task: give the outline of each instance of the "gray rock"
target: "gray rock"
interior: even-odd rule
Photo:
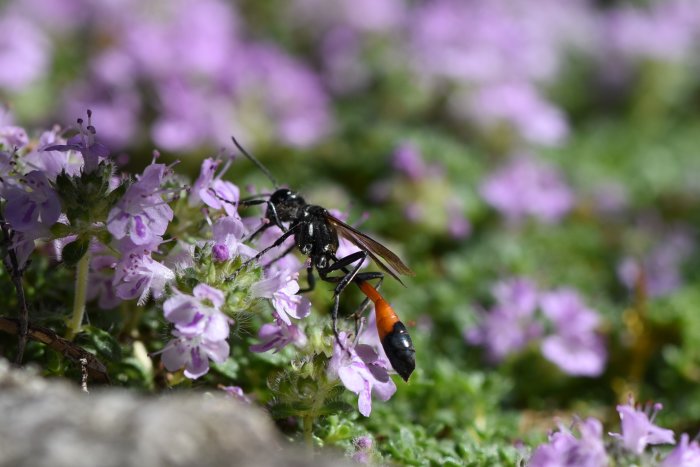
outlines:
[[[44,379],[31,370],[11,368],[5,360],[0,359],[0,466],[63,467],[102,466],[266,466],[338,465],[346,462],[317,456],[312,459],[304,450],[287,444],[281,439],[267,414],[261,410],[224,396],[193,393],[156,397],[149,397],[118,389],[95,390],[88,394],[64,381]]]

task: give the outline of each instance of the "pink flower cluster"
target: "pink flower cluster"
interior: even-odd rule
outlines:
[[[533,467],[599,467],[616,464],[611,459],[622,454],[640,460],[649,445],[668,444],[675,444],[674,431],[657,426],[654,422],[655,416],[661,408],[660,404],[649,404],[643,408],[634,405],[634,401],[630,400],[628,404],[616,406],[621,422],[621,433],[609,433],[614,443],[604,443],[602,423],[594,418],[575,421],[571,429],[560,424],[558,431],[550,434],[548,443],[540,445],[533,453],[527,465]],[[700,447],[696,441],[690,442],[687,434],[683,434],[679,445],[664,458],[659,465],[663,467],[692,467],[700,464]],[[576,437],[572,431],[578,429],[580,436]],[[642,461],[639,465],[647,465],[647,461]]]
[[[607,355],[603,339],[596,331],[600,323],[600,319],[596,311],[586,307],[578,293],[574,289],[563,288],[545,292],[539,291],[533,282],[524,278],[515,278],[498,283],[493,289],[495,304],[483,316],[479,324],[465,331],[465,339],[469,344],[485,346],[487,357],[494,362],[498,362],[522,349],[531,343],[538,341],[542,355],[566,373],[571,375],[593,377],[601,375],[604,371]]]

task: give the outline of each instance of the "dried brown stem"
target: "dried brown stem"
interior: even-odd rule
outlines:
[[[94,382],[100,384],[109,384],[110,380],[105,366],[96,357],[79,346],[57,335],[53,330],[28,323],[27,328],[27,338],[40,342],[86,369],[87,373]],[[20,320],[12,318],[0,317],[0,331],[12,334],[18,334],[20,331]],[[84,359],[84,363],[80,361]]]

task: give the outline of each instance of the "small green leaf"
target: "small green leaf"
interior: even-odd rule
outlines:
[[[115,337],[106,331],[93,326],[85,326],[82,330],[85,336],[94,347],[97,354],[105,357],[111,360],[117,360],[121,358],[121,349]]]
[[[281,419],[298,416],[300,415],[299,411],[290,405],[282,403],[277,403],[272,405],[271,405],[269,409],[271,417],[274,419]]]
[[[59,238],[68,236],[74,233],[74,230],[72,226],[57,222],[50,229],[51,233],[55,238]]]
[[[87,252],[89,247],[90,239],[89,237],[79,237],[79,238],[65,246],[62,253],[64,263],[69,266],[75,266],[78,262]]]
[[[228,358],[225,362],[213,364],[212,367],[214,370],[226,377],[233,380],[237,379],[240,366],[236,359]]]

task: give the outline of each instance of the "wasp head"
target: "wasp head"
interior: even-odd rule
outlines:
[[[299,194],[288,189],[277,189],[270,197],[266,215],[267,219],[274,219],[275,215],[282,222],[290,222],[295,220],[300,216],[302,209],[306,204],[305,200]]]

